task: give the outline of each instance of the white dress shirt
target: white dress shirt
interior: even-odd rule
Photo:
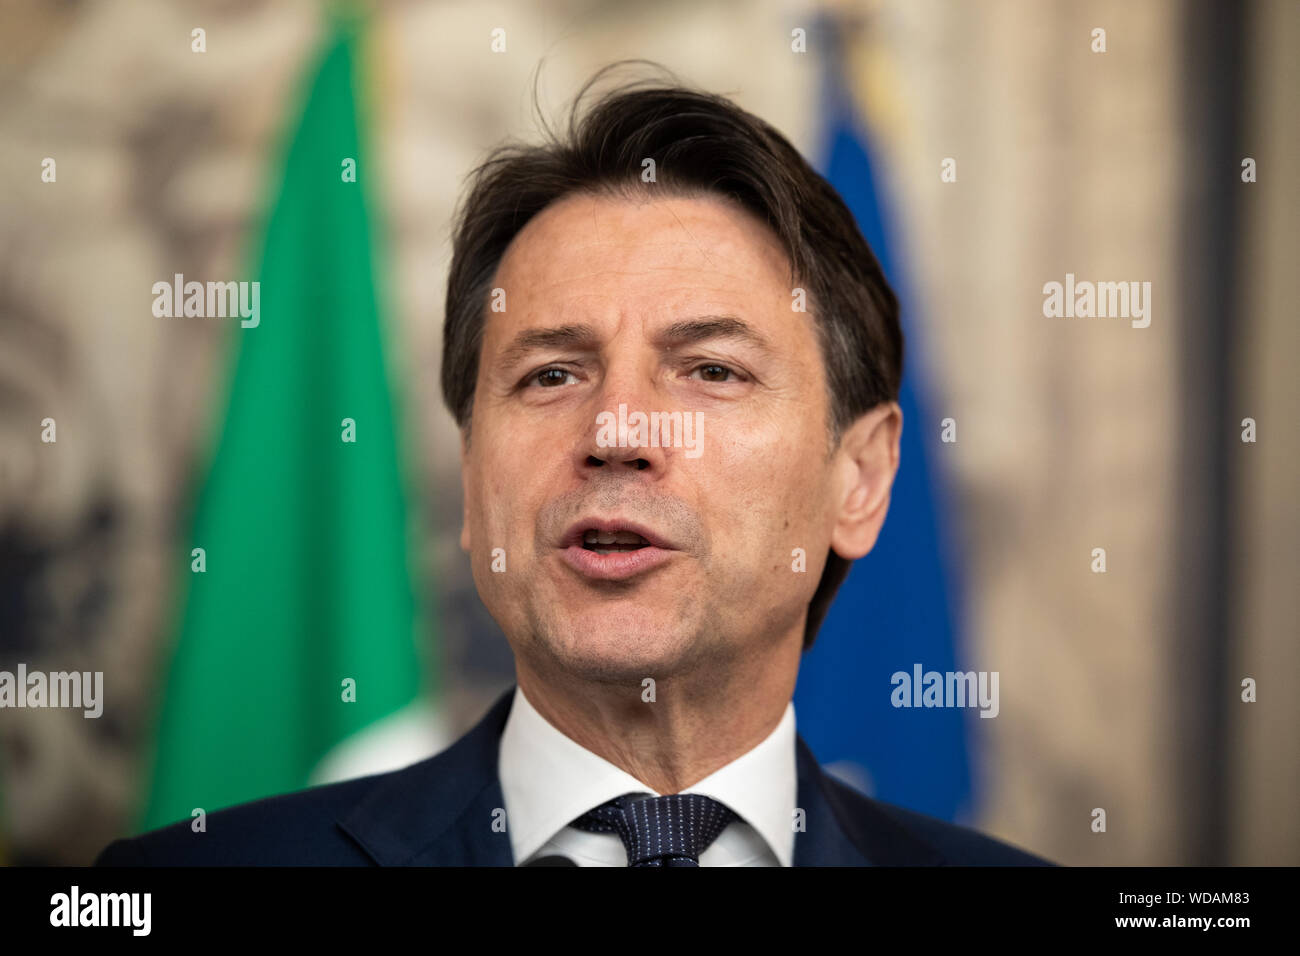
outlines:
[[[633,776],[569,738],[540,715],[516,685],[512,706],[500,741],[499,775],[504,797],[507,829],[517,866],[541,856],[562,855],[582,866],[627,866],[626,849],[617,834],[583,831],[568,825],[570,821],[620,795],[631,792],[659,794]],[[682,792],[703,794],[724,804],[739,816],[700,854],[700,866],[792,866],[795,833],[793,823],[797,786],[794,707],[790,702],[776,728],[757,746]]]

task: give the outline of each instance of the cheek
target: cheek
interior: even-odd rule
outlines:
[[[475,469],[467,474],[467,482],[476,482],[472,498],[477,507],[472,517],[477,549],[505,548],[510,557],[512,568],[531,560],[537,531],[536,521],[545,503],[545,489],[551,486],[551,476],[542,472],[537,463],[544,460],[544,456],[520,450],[516,444],[499,443],[495,447],[508,450],[494,454],[491,449],[477,461]]]
[[[715,503],[710,521],[719,542],[736,551],[735,559],[754,564],[787,563],[791,547],[808,546],[802,539],[824,536],[820,524],[826,490],[821,450],[801,449],[802,434],[791,443],[789,432],[775,429],[770,433],[752,433],[747,439],[720,443],[715,467],[709,469],[704,499]]]
[[[467,491],[472,544],[470,565],[478,594],[494,615],[504,613],[514,603],[512,597],[522,583],[521,575],[531,558],[531,538],[521,539],[516,510],[520,503],[511,492],[511,476],[502,469],[508,462],[481,455],[466,472],[465,483],[472,491]]]
[[[504,487],[508,487],[508,480],[503,481],[500,462],[476,449],[476,456],[473,464],[467,467],[465,472],[466,500],[475,551],[485,554],[495,547],[503,547],[502,508],[508,506],[510,498],[504,492]]]

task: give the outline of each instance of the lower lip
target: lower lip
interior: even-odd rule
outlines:
[[[660,566],[669,560],[674,552],[666,549],[649,546],[632,551],[601,553],[586,549],[579,544],[564,549],[562,553],[566,563],[584,577],[601,580],[623,580]]]

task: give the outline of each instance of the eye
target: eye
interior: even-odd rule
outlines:
[[[537,372],[530,376],[530,381],[535,382],[543,387],[554,387],[568,384],[567,379],[577,380],[572,373],[564,369],[556,367],[548,367]]]
[[[736,373],[731,369],[724,365],[713,363],[706,363],[695,368],[693,374],[696,372],[702,373],[703,380],[711,382],[725,382],[729,380],[727,376],[736,377]]]

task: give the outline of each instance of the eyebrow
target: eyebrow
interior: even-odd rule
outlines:
[[[572,324],[557,327],[526,329],[517,334],[509,346],[504,349],[501,355],[501,363],[508,366],[516,363],[533,351],[550,348],[577,348],[588,351],[595,350],[597,337],[594,327],[584,324]]]
[[[750,324],[734,316],[724,315],[707,315],[692,319],[675,322],[656,335],[656,343],[666,350],[714,339],[730,339],[744,342],[770,354],[774,350],[767,339]],[[589,352],[598,349],[598,337],[594,328],[586,324],[571,324],[562,326],[521,330],[501,353],[500,364],[505,367],[513,366],[532,352],[545,349],[575,349]]]
[[[710,315],[673,323],[657,336],[659,343],[668,349],[713,339],[730,339],[746,343],[770,354],[773,350],[769,340],[750,324],[737,317],[728,315],[715,316]]]

